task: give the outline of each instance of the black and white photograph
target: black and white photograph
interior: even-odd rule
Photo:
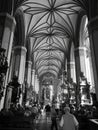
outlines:
[[[0,0],[0,130],[98,130],[98,0]]]

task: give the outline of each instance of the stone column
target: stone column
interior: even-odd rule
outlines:
[[[98,102],[98,16],[96,16],[96,17],[91,19],[88,24],[88,28],[90,40],[91,53],[92,61],[93,65],[92,63],[93,67],[92,65],[93,69],[94,75],[95,88],[97,100]]]
[[[77,108],[79,106],[80,102],[79,92],[80,90],[79,91],[80,87],[79,85],[80,83],[80,60],[79,53],[79,49],[76,49],[74,55],[75,53],[75,60],[76,74],[76,84],[77,82],[76,91],[76,102]]]
[[[29,91],[30,89],[31,91],[31,86],[32,86],[31,82],[32,78],[32,71],[31,73],[32,67],[32,61],[28,60],[30,61],[26,61],[25,75],[25,87],[24,85],[25,89],[25,95],[24,93],[25,97],[25,103],[27,99],[29,94],[28,95]],[[33,89],[33,88],[32,87],[32,89]]]
[[[13,17],[7,13],[1,13],[0,16],[0,47],[5,49],[6,50],[5,55],[7,57],[8,65],[9,67],[10,62],[12,47],[13,39],[15,27],[16,23],[14,17]],[[4,85],[5,89],[3,98],[2,99],[0,105],[0,109],[2,109],[4,104],[6,89],[7,80],[8,76],[9,68],[8,68],[6,76]]]
[[[13,64],[14,62],[13,71],[12,73],[14,77],[14,75],[18,76],[18,80],[20,84],[23,84],[24,80],[25,67],[26,59],[26,53],[27,51],[25,47],[23,46],[16,46],[16,48],[15,46],[13,50],[14,52],[14,59]]]
[[[26,51],[27,51],[25,47],[23,46],[17,46],[13,48],[13,55],[12,60],[13,58],[12,63],[12,68],[11,77],[12,79],[15,74],[18,78],[18,82],[20,83],[21,87],[21,89],[23,89],[22,86],[23,88],[24,78],[25,69],[26,57]],[[8,94],[7,93],[6,98],[5,104],[6,110],[8,106],[7,107],[8,102],[7,104],[7,99],[8,99],[10,95]],[[19,103],[22,104],[22,93],[20,97]],[[12,94],[11,92],[10,94]]]
[[[6,53],[5,53],[7,57],[8,61],[9,64],[10,61],[11,53],[13,40],[14,32],[16,23],[14,17],[13,17],[6,13],[6,14],[1,13],[0,16],[0,45],[2,49],[3,47],[6,51]]]
[[[41,84],[39,83],[41,83],[39,79],[38,78],[39,88],[39,97],[38,95],[39,99],[39,104],[41,101]]]
[[[70,73],[70,78],[72,78],[74,80],[72,81],[76,83],[76,75],[75,66],[75,62],[69,62],[68,61],[67,66],[69,66],[70,71],[69,69]]]
[[[86,78],[86,50],[88,50],[84,47],[80,47],[76,49],[79,49],[79,53],[80,61],[80,69],[82,73],[83,71],[83,73]]]
[[[11,103],[12,91],[13,90],[12,86],[7,86],[6,95],[7,98],[6,99],[5,107],[7,111],[10,107]]]
[[[37,82],[39,82],[37,74],[35,74],[35,90],[37,94],[39,90],[39,83]]]
[[[31,76],[32,74],[31,79],[31,83],[33,87],[34,92],[35,90],[35,69],[32,69],[32,70],[31,74],[32,72]]]
[[[86,48],[85,62],[86,64],[86,76],[88,83],[89,81],[90,86],[90,90],[91,92],[95,92],[95,90],[94,85],[95,87],[94,79],[94,75],[92,66],[93,64],[92,65],[91,53],[90,49],[88,49]]]
[[[85,47],[79,47],[75,49],[75,53],[77,53],[75,58],[76,60],[76,64],[77,68],[78,68],[80,69],[76,71],[79,72],[77,71],[82,72],[83,72],[84,75],[87,79],[87,48]],[[78,76],[80,76],[79,74]]]
[[[31,81],[31,77],[32,73],[31,70],[32,66],[32,62],[31,61],[27,61],[26,63],[26,67],[25,76],[28,87],[30,87],[31,84],[32,86]]]

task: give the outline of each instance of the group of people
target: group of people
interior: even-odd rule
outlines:
[[[71,113],[70,112],[70,107],[66,106],[65,108],[64,106],[64,112],[62,113],[58,113],[56,109],[55,110],[55,105],[50,106],[48,105],[50,104],[46,105],[45,109],[46,113],[46,118],[49,120],[51,117],[51,130],[53,130],[55,127],[55,130],[59,130],[57,129],[62,128],[64,130],[78,130],[79,126],[79,123],[75,116]]]

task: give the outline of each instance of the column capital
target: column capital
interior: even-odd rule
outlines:
[[[32,64],[32,61],[26,61],[26,67],[31,68]]]
[[[16,46],[12,49],[15,50],[24,50],[26,53],[27,51],[26,47],[22,46]]]
[[[88,49],[84,46],[79,46],[81,47],[77,47],[74,51],[78,51],[82,50],[86,51]]]
[[[84,55],[84,53],[88,53],[89,54],[90,53],[88,49],[84,46],[79,47],[74,50],[74,51],[77,56],[79,55],[83,56],[81,55]]]
[[[27,49],[23,46],[15,46],[13,49],[14,54],[17,55],[26,55]]]
[[[89,33],[92,33],[92,31],[97,30],[98,30],[98,16],[94,17],[96,18],[91,19],[88,23],[88,27]]]
[[[73,61],[71,61],[67,63],[67,64],[71,65],[70,64],[74,65],[76,63]]]
[[[30,70],[33,72],[35,72],[35,69]]]
[[[66,64],[69,65],[72,69],[75,65],[75,62],[73,61],[71,61]]]
[[[25,61],[29,64],[32,65],[32,61]]]

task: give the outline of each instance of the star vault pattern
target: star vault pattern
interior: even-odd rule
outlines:
[[[68,49],[70,45],[70,41],[74,41],[75,29],[75,24],[80,10],[84,10],[88,11],[86,6],[88,1],[86,0],[16,0],[14,4],[14,5],[16,8],[15,9],[22,7],[25,16],[26,24],[27,22],[26,29],[26,37],[29,37],[31,39],[32,45],[32,55],[34,60],[34,64],[38,73],[39,77],[46,73],[49,73],[55,75],[53,76],[58,76],[58,74],[62,68],[62,65],[67,57]]]

